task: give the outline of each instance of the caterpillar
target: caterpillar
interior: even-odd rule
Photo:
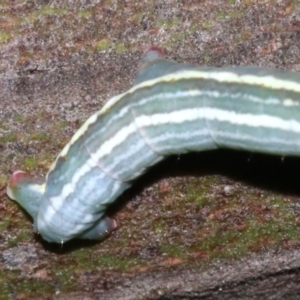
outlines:
[[[12,174],[8,182],[7,193],[10,198],[18,202],[31,216],[34,222],[34,229],[48,242],[63,243],[73,238],[88,239],[104,239],[116,226],[116,221],[106,216],[106,210],[134,181],[150,167],[170,155],[221,148],[229,148],[284,156],[291,155],[300,156],[300,73],[256,67],[226,67],[222,68],[204,67],[177,63],[163,58],[163,50],[152,45],[145,53],[132,88],[125,92],[110,99],[99,112],[92,115],[74,135],[58,156],[48,172],[45,182],[41,184],[22,171],[17,171]]]

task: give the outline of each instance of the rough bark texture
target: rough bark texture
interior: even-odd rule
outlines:
[[[281,158],[228,151],[194,154],[171,158],[155,167],[122,196],[110,212],[118,220],[119,228],[105,242],[99,243],[77,241],[61,246],[47,244],[32,233],[29,219],[5,194],[6,180],[13,170],[22,169],[37,177],[43,178],[56,155],[84,120],[103,105],[111,96],[124,91],[130,87],[143,50],[152,43],[165,47],[169,58],[184,62],[215,66],[238,65],[255,65],[300,71],[300,4],[299,0],[233,1],[229,0],[189,1],[170,0],[158,1],[54,1],[4,1],[0,5],[0,198],[0,294],[3,299],[261,299],[299,299],[300,263],[300,230],[299,179],[300,161],[296,158]]]

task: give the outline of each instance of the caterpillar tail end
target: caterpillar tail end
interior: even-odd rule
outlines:
[[[156,60],[165,56],[165,50],[162,48],[158,46],[153,45],[149,47],[144,51],[143,59],[143,63],[148,63]]]
[[[7,195],[13,200],[19,203],[31,216],[34,220],[36,220],[42,197],[44,193],[45,188],[45,184],[37,184],[32,177],[30,177],[27,173],[18,170],[13,173],[10,178],[8,182],[7,191]]]
[[[136,76],[135,80],[134,85],[136,85],[144,81],[156,78],[162,75],[162,73],[165,69],[164,61],[165,62],[167,61],[164,59],[165,53],[164,49],[157,46],[150,46],[144,51]]]

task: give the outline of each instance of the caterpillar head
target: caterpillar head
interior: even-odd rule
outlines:
[[[41,200],[45,190],[45,184],[39,184],[30,176],[26,173],[18,170],[13,173],[10,178],[8,183],[7,190],[7,195],[13,200],[19,203],[31,216],[34,220],[36,220]]]
[[[115,220],[106,216],[100,217],[98,221],[89,228],[75,236],[66,236],[60,237],[60,231],[55,232],[51,226],[51,223],[45,223],[43,216],[37,216],[42,205],[42,201],[45,191],[45,184],[38,184],[33,178],[23,171],[15,171],[10,177],[7,188],[7,195],[13,200],[17,202],[30,214],[34,221],[34,231],[40,233],[43,238],[49,242],[54,242],[61,243],[70,239],[70,238],[89,239],[101,240],[107,237],[112,231],[116,229],[117,225]]]

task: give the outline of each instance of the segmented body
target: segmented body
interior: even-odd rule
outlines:
[[[36,230],[49,242],[60,242],[75,238],[103,238],[116,224],[104,215],[108,206],[143,173],[151,166],[169,155],[220,148],[230,148],[281,155],[300,155],[300,75],[296,73],[270,69],[242,67],[232,68],[209,68],[180,64],[162,59],[158,48],[153,47],[146,54],[144,63],[137,76],[135,85],[128,91],[109,100],[101,110],[89,118],[60,153],[49,171],[44,185],[38,185],[19,171],[12,175],[8,189],[8,195],[20,203],[33,217]]]

